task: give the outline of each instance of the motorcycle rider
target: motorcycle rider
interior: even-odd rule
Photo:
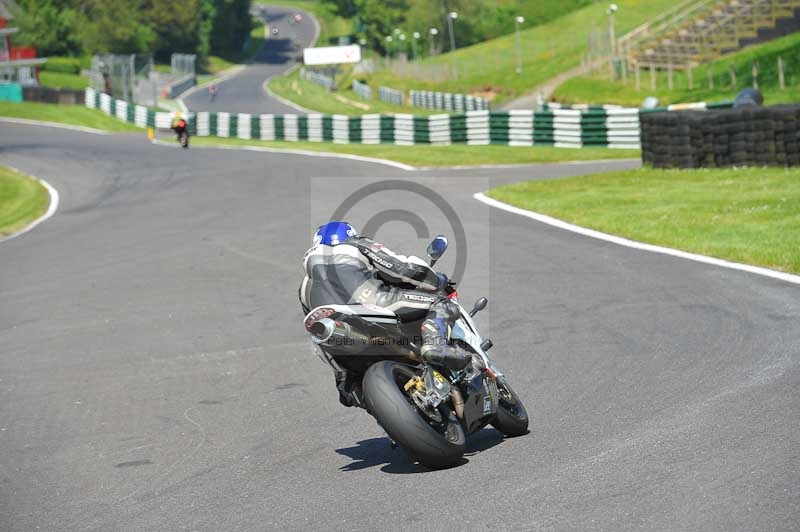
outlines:
[[[179,135],[181,130],[186,129],[186,121],[180,111],[175,111],[172,118],[170,127]]]
[[[392,311],[404,322],[422,320],[421,329],[422,346],[419,352],[425,362],[443,365],[449,369],[462,370],[471,363],[471,357],[462,349],[450,347],[446,342],[447,332],[459,315],[459,308],[448,299],[444,291],[448,285],[447,276],[434,271],[419,257],[399,255],[368,237],[359,235],[350,223],[333,221],[319,227],[313,236],[313,245],[304,255],[305,278],[301,284],[299,298],[306,314],[312,309],[326,304],[366,304],[379,306]],[[353,382],[347,371],[335,371],[340,400],[346,406],[361,406],[360,382]]]

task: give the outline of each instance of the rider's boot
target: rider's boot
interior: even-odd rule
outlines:
[[[447,343],[448,332],[459,315],[459,310],[457,306],[446,298],[437,302],[432,306],[428,315],[421,325],[422,347],[420,351],[424,361],[430,363],[443,366],[451,370],[463,370],[471,363],[471,356],[463,349],[451,347]]]

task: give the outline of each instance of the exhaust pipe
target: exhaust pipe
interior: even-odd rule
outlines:
[[[329,346],[352,351],[356,354],[368,347],[380,346],[389,351],[391,355],[410,358],[419,361],[417,354],[411,349],[405,348],[399,343],[388,338],[378,337],[371,337],[354,329],[350,324],[328,318],[322,318],[312,323],[308,329],[313,342],[318,345]]]
[[[370,337],[366,335],[354,330],[349,324],[328,318],[323,318],[311,324],[309,331],[314,342],[318,344],[330,344],[345,347],[357,347],[370,345]]]

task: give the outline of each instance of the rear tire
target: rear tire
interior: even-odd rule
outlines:
[[[495,428],[508,437],[514,437],[524,435],[528,433],[529,419],[524,405],[505,378],[498,378],[497,382],[499,398],[497,412],[495,417],[491,423]]]
[[[181,146],[185,149],[189,147],[189,137],[188,133],[184,132],[180,134],[180,142]]]
[[[465,436],[461,425],[449,409],[444,409],[448,415],[440,425],[431,421],[414,405],[412,400],[403,389],[403,385],[420,372],[408,365],[387,361],[382,361],[370,366],[363,379],[363,390],[367,408],[392,439],[409,452],[409,454],[421,464],[431,469],[441,469],[455,466],[461,462],[465,448]]]

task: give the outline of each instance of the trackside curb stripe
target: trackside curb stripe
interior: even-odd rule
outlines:
[[[45,187],[49,195],[49,204],[45,213],[41,216],[33,221],[20,231],[4,237],[0,237],[0,243],[6,241],[10,240],[23,234],[28,232],[55,214],[59,204],[60,198],[57,190],[44,180],[34,177],[35,180]],[[14,168],[10,168],[20,173],[24,173]]]
[[[784,281],[795,284],[800,284],[800,275],[791,274],[760,267],[726,261],[724,260],[664,247],[639,242],[597,231],[574,225],[552,217],[512,206],[489,197],[482,193],[477,193],[472,196],[477,200],[485,204],[508,212],[526,217],[558,228],[623,246],[650,252],[663,254],[721,267],[743,271]]]

